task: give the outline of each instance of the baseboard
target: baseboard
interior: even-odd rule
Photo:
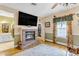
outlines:
[[[65,43],[59,42],[55,42],[58,44],[64,45],[67,46],[67,44]],[[49,39],[45,39],[46,41],[53,42],[53,40]]]
[[[66,43],[58,42],[57,43],[58,44],[60,44],[66,46],[68,45]],[[75,45],[73,45],[74,48],[78,48],[79,46]]]
[[[60,44],[66,46],[68,45],[65,43],[60,42],[56,42],[58,44]]]
[[[53,42],[53,40],[49,39],[45,39],[46,41]]]
[[[14,45],[14,48],[18,47],[18,45]]]

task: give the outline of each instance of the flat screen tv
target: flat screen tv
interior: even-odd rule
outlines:
[[[32,26],[37,26],[37,16],[35,16],[25,13],[19,11],[19,12],[18,25],[19,25]]]

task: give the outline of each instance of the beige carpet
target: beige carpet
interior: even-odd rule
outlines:
[[[37,46],[29,49],[27,49],[23,51],[16,54],[14,55],[17,56],[66,56],[66,51],[61,49],[56,48],[48,45],[42,44],[41,44]]]

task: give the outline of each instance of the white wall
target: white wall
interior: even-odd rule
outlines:
[[[41,35],[44,39],[45,35],[45,30],[44,21],[45,20],[41,19],[41,17],[38,17],[38,24],[41,24]]]
[[[45,27],[45,33],[53,33],[53,20],[52,16],[45,18],[44,21],[44,26],[46,22],[50,22],[50,27]]]
[[[73,15],[72,27],[72,31],[73,35],[79,35],[79,17],[77,15]]]

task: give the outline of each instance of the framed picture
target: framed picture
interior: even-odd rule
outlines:
[[[50,22],[45,22],[45,27],[50,27]]]
[[[9,24],[7,23],[3,23],[2,26],[2,32],[4,33],[8,33],[9,31]]]

